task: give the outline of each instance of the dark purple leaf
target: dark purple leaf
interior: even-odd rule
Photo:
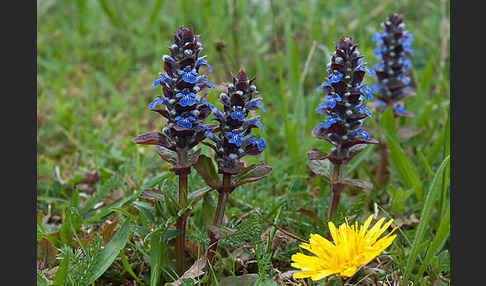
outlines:
[[[202,177],[206,184],[210,186],[211,188],[216,189],[220,188],[221,184],[219,176],[218,176],[214,165],[212,160],[208,157],[205,155],[200,155],[197,161],[193,166],[201,177]]]
[[[328,154],[318,150],[314,149],[311,150],[307,152],[307,156],[309,160],[323,160],[327,158],[328,156]]]
[[[340,184],[343,184],[360,188],[365,189],[373,189],[373,184],[366,180],[354,179],[345,178],[340,181]]]
[[[243,169],[239,174],[234,176],[232,179],[232,187],[237,187],[241,185],[256,181],[261,179],[267,176],[272,172],[273,168],[264,164],[265,163],[257,163]]]

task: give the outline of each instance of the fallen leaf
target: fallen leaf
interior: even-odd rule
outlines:
[[[190,269],[187,270],[180,278],[173,282],[165,284],[165,285],[170,286],[178,286],[182,284],[184,279],[193,279],[196,283],[196,278],[201,276],[207,273],[207,258],[208,257],[204,256],[194,262]]]
[[[220,280],[219,285],[224,286],[251,286],[255,285],[260,275],[253,273],[250,274],[246,274],[238,276],[235,276],[225,277]]]
[[[44,260],[49,264],[56,262],[56,258],[58,251],[56,247],[47,239],[44,236],[38,243],[39,256],[38,257],[41,261]]]

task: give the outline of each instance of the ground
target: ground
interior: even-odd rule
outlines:
[[[267,109],[261,115],[267,147],[262,155],[246,160],[248,164],[261,161],[273,167],[273,173],[263,180],[240,187],[231,194],[224,221],[227,230],[237,232],[221,241],[219,251],[221,255],[209,269],[203,284],[242,285],[247,281],[258,280],[259,285],[323,285],[316,282],[291,279],[290,256],[300,250],[296,240],[275,229],[256,213],[259,212],[281,228],[307,240],[311,233],[328,234],[327,217],[330,190],[328,181],[309,170],[306,152],[312,148],[328,152],[332,145],[311,136],[311,130],[325,118],[314,111],[324,95],[315,89],[327,76],[327,65],[335,44],[342,36],[353,37],[370,68],[378,62],[373,53],[376,44],[370,39],[391,12],[403,13],[407,30],[414,35],[412,63],[412,86],[417,95],[406,99],[405,106],[415,117],[394,119],[377,112],[363,124],[371,137],[386,144],[386,179],[379,185],[375,180],[382,152],[379,145],[369,147],[347,165],[344,171],[347,177],[371,181],[373,189],[346,188],[333,223],[364,221],[369,214],[394,219],[398,236],[393,245],[349,280],[350,285],[394,285],[407,271],[409,279],[425,285],[449,285],[449,173],[448,169],[450,84],[449,77],[449,1],[410,0],[398,1],[290,1],[239,1],[233,0],[168,1],[158,0],[136,1],[37,1],[37,143],[38,285],[56,281],[63,285],[156,285],[175,280],[173,209],[142,190],[158,189],[167,196],[175,196],[177,180],[151,146],[136,145],[130,140],[136,135],[164,127],[164,121],[146,107],[160,91],[151,85],[162,68],[162,59],[179,25],[192,25],[213,68],[208,78],[216,87],[207,98],[214,104],[224,84],[242,67],[253,77]],[[194,205],[188,223],[188,269],[210,242],[207,233],[217,201],[217,192],[210,192]],[[194,170],[189,177],[189,187],[192,192],[205,186]],[[371,87],[377,80],[367,73],[364,81]],[[341,285],[341,279],[330,278],[325,285]],[[210,148],[202,147],[204,154],[211,156]]]

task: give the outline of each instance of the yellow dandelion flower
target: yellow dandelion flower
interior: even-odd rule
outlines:
[[[350,226],[347,220],[337,229],[332,222],[328,223],[333,243],[317,234],[310,234],[309,243],[303,243],[299,246],[316,255],[310,256],[299,252],[291,256],[292,261],[291,266],[303,270],[294,274],[293,278],[305,278],[309,277],[314,281],[319,280],[334,274],[343,278],[350,277],[362,266],[369,262],[378,255],[392,243],[396,236],[391,234],[396,230],[396,226],[388,235],[380,239],[377,238],[392,224],[392,219],[383,225],[385,218],[380,219],[373,227],[369,228],[373,215],[371,215],[362,226],[358,227],[358,222]]]

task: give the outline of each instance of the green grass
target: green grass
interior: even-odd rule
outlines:
[[[446,159],[450,154],[449,89],[449,1],[408,0],[398,1],[319,1],[315,0],[251,1],[216,0],[182,1],[147,0],[143,1],[38,1],[37,72],[38,252],[38,285],[79,285],[77,273],[90,273],[95,285],[121,285],[127,281],[141,285],[156,285],[176,279],[174,253],[174,204],[177,181],[153,149],[132,143],[130,139],[141,133],[162,128],[163,123],[158,115],[147,110],[148,103],[160,92],[150,85],[162,68],[162,59],[178,26],[191,24],[201,39],[207,59],[214,69],[209,78],[216,86],[231,81],[226,66],[235,74],[240,66],[245,67],[250,76],[257,75],[256,83],[268,112],[262,114],[267,148],[259,158],[248,158],[247,164],[263,160],[275,170],[270,176],[258,182],[240,187],[231,194],[226,214],[225,226],[238,232],[220,242],[221,258],[212,264],[202,280],[215,285],[224,277],[239,276],[245,271],[258,274],[259,285],[278,285],[277,274],[290,270],[290,256],[299,249],[296,241],[282,241],[277,250],[259,237],[270,226],[251,211],[255,208],[283,228],[303,238],[312,233],[327,234],[326,220],[329,196],[329,182],[312,174],[307,166],[306,152],[314,147],[329,152],[331,145],[311,136],[311,131],[323,118],[313,112],[323,97],[314,90],[327,77],[326,66],[335,42],[342,36],[351,36],[357,42],[368,66],[374,66],[372,34],[381,29],[380,24],[392,10],[403,14],[408,29],[414,36],[412,64],[412,80],[417,96],[405,99],[407,111],[414,113],[416,117],[396,119],[385,114],[366,120],[365,125],[374,139],[387,141],[388,151],[387,177],[383,185],[372,190],[348,190],[342,196],[335,223],[342,223],[345,217],[362,220],[371,213],[392,218],[403,224],[394,243],[380,258],[382,272],[370,275],[377,281],[401,281],[404,277],[421,285],[430,285],[437,280],[441,286],[449,284],[449,164]],[[203,250],[208,246],[207,224],[211,222],[217,200],[216,192],[210,192],[194,205],[188,223],[188,239]],[[380,160],[379,149],[375,146],[364,151],[345,170],[348,177],[373,181]],[[99,173],[100,179],[93,193],[81,185],[86,171]],[[164,202],[150,200],[140,195],[143,188],[161,188]],[[70,248],[97,249],[100,237],[105,248],[94,253],[66,255]],[[202,188],[205,184],[193,170],[189,178],[190,192]],[[407,129],[419,131],[417,135],[404,140],[403,134]],[[313,219],[297,209],[307,209],[321,220]],[[355,283],[366,275],[362,270],[350,281]],[[217,91],[210,91],[209,100],[216,103]],[[215,46],[221,44],[226,46],[220,56]],[[365,79],[370,86],[376,81],[368,74]],[[326,285],[338,285],[338,280],[330,279]],[[267,234],[275,239],[276,233],[272,227]],[[256,262],[241,266],[240,259]],[[203,147],[203,153],[211,156],[210,149]],[[230,253],[240,253],[236,260]]]

